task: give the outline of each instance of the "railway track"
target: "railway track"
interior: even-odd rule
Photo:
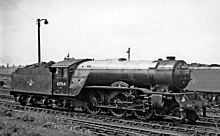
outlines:
[[[216,107],[212,108],[209,108],[207,109],[207,113],[211,116],[215,116],[213,117],[218,116],[220,116],[220,107]]]
[[[103,114],[98,116],[88,114],[84,113],[74,112],[75,113],[63,111],[58,110],[24,106],[22,106],[12,103],[5,102],[4,105],[15,110],[30,111],[39,112],[43,112],[48,114],[52,114],[63,120],[67,122],[78,122],[82,128],[85,128],[90,130],[96,135],[106,135],[104,134],[113,135],[214,135],[220,135],[220,131],[214,127],[212,127],[198,126],[199,123],[195,125],[182,124],[178,126],[175,126],[172,122],[166,121],[144,121],[146,122],[136,120],[126,119],[117,119],[111,116],[107,116]]]
[[[140,135],[161,135],[163,136],[170,135],[176,136],[181,135],[172,131],[161,131],[160,129],[150,128],[146,128],[140,127],[136,125],[126,124],[128,125],[122,125],[122,123],[119,118],[117,122],[113,121],[106,121],[106,119],[109,120],[108,116],[103,116],[101,117],[87,114],[83,113],[74,113],[63,111],[51,109],[39,108],[35,107],[23,106],[10,102],[3,102],[2,105],[14,110],[19,111],[30,111],[42,113],[42,112],[52,115],[50,114],[54,115],[65,123],[76,124],[80,125],[80,127],[88,129],[94,133],[92,134],[99,135],[125,135],[129,136]]]
[[[182,124],[176,127],[172,122],[168,121],[152,121],[148,120],[146,121],[142,121],[134,119],[128,118],[130,119],[117,119],[111,116],[102,114],[103,115],[92,115],[84,113],[76,112],[70,112],[62,111],[55,109],[48,109],[36,107],[22,106],[12,102],[13,98],[12,96],[8,95],[7,89],[3,95],[1,92],[0,99],[1,99],[0,104],[5,104],[3,105],[16,110],[24,111],[43,112],[48,114],[52,114],[63,119],[69,122],[71,121],[74,123],[78,122],[82,128],[90,129],[95,135],[106,135],[104,134],[113,135],[180,135],[178,134],[185,135],[220,135],[220,129],[219,131],[220,123],[220,117],[216,116],[217,117],[201,117],[199,121],[194,125]]]

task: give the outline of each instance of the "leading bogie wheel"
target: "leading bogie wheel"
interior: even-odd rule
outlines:
[[[187,123],[194,124],[192,123],[196,123],[194,122],[199,118],[196,112],[197,111],[192,110],[188,110],[186,111],[186,115]]]
[[[184,122],[183,121],[183,120],[181,116],[180,107],[177,107],[173,109],[172,114],[173,118],[172,119],[174,124],[178,125]]]

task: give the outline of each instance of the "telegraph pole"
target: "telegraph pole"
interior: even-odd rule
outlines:
[[[40,42],[40,22],[43,21],[44,21],[44,24],[47,25],[48,23],[47,19],[37,19],[38,33],[38,63],[41,63],[41,55]]]

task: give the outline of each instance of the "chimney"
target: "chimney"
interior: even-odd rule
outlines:
[[[167,60],[175,60],[176,57],[174,56],[167,56],[167,58],[166,56]]]

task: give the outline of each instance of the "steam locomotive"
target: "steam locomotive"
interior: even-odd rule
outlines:
[[[172,117],[173,121],[179,123],[184,121],[189,122],[195,122],[201,114],[205,115],[205,102],[196,92],[187,92],[184,90],[190,81],[190,71],[185,61],[181,60],[175,60],[175,57],[168,57],[164,60],[160,59],[153,61],[127,61],[126,59],[110,60],[77,59],[69,59],[49,65],[45,67],[34,67],[30,66],[25,68],[18,68],[12,75],[11,83],[12,85],[12,91],[9,93],[14,96],[17,101],[24,105],[29,104],[34,105],[39,104],[48,107],[59,107],[73,110],[76,108],[80,108],[92,114],[97,114],[103,111],[108,112],[119,118],[129,115],[134,115],[138,118],[143,119],[159,117]]]

